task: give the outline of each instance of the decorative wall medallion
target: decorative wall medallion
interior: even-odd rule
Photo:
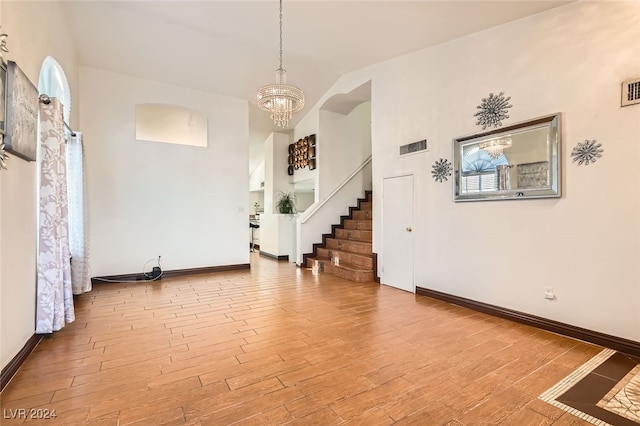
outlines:
[[[451,176],[451,172],[452,168],[451,163],[449,163],[447,159],[443,159],[441,158],[435,162],[435,163],[432,167],[432,172],[433,178],[437,181],[441,183],[444,181],[448,180],[447,176]]]
[[[5,61],[4,62],[3,52],[9,52],[9,51],[6,45],[6,37],[9,36],[5,33],[1,33],[3,34],[0,34],[0,61],[4,63]]]
[[[496,96],[491,92],[487,98],[483,98],[481,104],[477,106],[478,111],[473,115],[478,118],[476,125],[481,125],[483,130],[488,127],[492,127],[496,128],[502,126],[502,120],[509,118],[508,109],[514,106],[508,103],[511,97],[504,97],[504,92],[501,92]]]
[[[0,169],[7,169],[6,162],[9,158],[5,151],[5,144],[1,142],[0,147]]]
[[[596,139],[591,141],[587,140],[586,139],[584,143],[578,143],[576,147],[573,148],[571,155],[574,162],[578,161],[578,165],[584,164],[588,166],[590,163],[595,163],[598,158],[602,157],[603,149],[601,148],[602,144],[596,143]]]

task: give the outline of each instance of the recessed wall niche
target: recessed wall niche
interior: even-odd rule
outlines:
[[[168,104],[149,104],[137,104],[135,108],[136,134],[136,139],[148,141],[203,147],[208,147],[208,120],[205,114],[182,107]]]
[[[294,143],[290,144],[288,148],[288,175],[293,175],[295,170],[301,169],[307,167],[311,170],[316,169],[316,135],[312,134],[300,139]]]

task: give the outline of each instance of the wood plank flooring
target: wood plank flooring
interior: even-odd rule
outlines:
[[[543,402],[536,397],[599,352],[602,348],[374,283],[356,283],[327,275],[313,276],[309,270],[252,255],[252,271],[238,271],[165,279],[148,283],[96,285],[93,291],[76,298],[76,321],[42,341],[1,395],[2,424],[125,425],[259,425],[272,424],[467,425],[488,424],[521,425],[588,425],[581,419]],[[56,413],[53,419],[24,419],[21,409],[28,417]]]

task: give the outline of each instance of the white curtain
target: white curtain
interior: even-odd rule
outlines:
[[[39,217],[39,238],[37,268],[36,334],[50,333],[64,327],[65,323],[74,321],[75,317],[71,284],[70,254],[68,232],[68,204],[66,166],[66,150],[62,106],[56,98],[52,98],[49,104],[40,103],[40,182]]]
[[[67,144],[67,173],[69,208],[69,234],[71,259],[72,291],[75,296],[92,290],[89,265],[89,249],[88,212],[86,188],[86,180],[84,170],[83,138],[81,132],[74,132],[75,136],[71,135]]]

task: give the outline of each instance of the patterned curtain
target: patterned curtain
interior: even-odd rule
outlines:
[[[49,104],[40,103],[40,130],[41,134],[40,159],[39,239],[37,266],[36,329],[37,334],[50,333],[63,328],[66,323],[75,320],[71,282],[70,256],[68,232],[68,207],[65,141],[62,106],[56,98],[52,98]]]
[[[86,180],[84,170],[83,138],[81,132],[75,132],[75,136],[71,135],[67,144],[67,173],[69,208],[69,234],[71,259],[72,291],[75,296],[92,290],[89,265],[89,249],[88,212],[86,189]]]

